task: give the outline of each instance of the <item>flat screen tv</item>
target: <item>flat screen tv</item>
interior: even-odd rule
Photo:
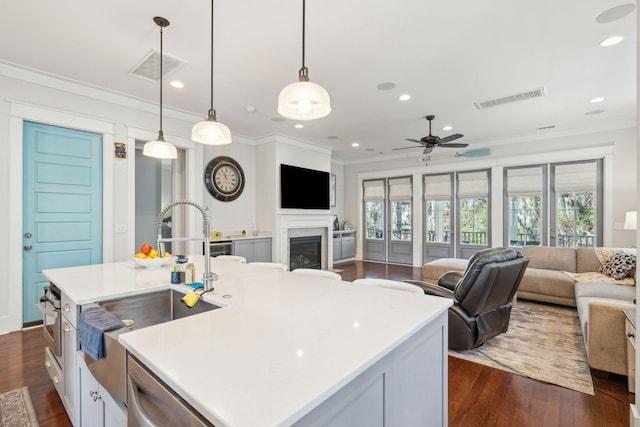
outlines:
[[[327,172],[309,169],[283,164],[281,164],[280,171],[281,203],[281,208],[329,210],[330,186],[330,174]]]

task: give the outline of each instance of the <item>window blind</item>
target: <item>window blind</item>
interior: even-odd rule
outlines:
[[[451,177],[450,173],[445,175],[430,175],[424,176],[424,196],[425,200],[450,200],[452,188],[451,181]]]
[[[389,179],[389,200],[394,201],[398,201],[411,200],[412,196],[412,185],[411,178],[407,177],[402,178],[395,178]]]
[[[584,163],[563,164],[555,165],[555,189],[556,193],[583,192],[594,192],[597,188],[597,162],[586,162]]]
[[[488,171],[480,171],[478,172],[467,172],[458,174],[458,197],[461,198],[488,197]]]
[[[373,180],[369,181],[363,181],[364,189],[364,201],[384,201],[385,197],[385,184],[384,180]]]
[[[507,193],[509,196],[522,195],[539,195],[543,194],[543,169],[539,165],[538,167],[524,168],[519,168],[507,169],[507,181],[506,185],[507,189]]]

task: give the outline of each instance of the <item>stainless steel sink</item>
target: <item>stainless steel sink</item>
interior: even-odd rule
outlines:
[[[96,361],[85,353],[85,361],[90,371],[102,386],[115,398],[126,404],[126,352],[123,346],[119,343],[118,339],[121,334],[196,314],[220,308],[210,303],[200,300],[191,308],[187,307],[181,300],[183,294],[174,290],[164,290],[155,292],[99,302],[99,305],[105,308],[116,317],[123,320],[130,319],[134,321],[132,329],[125,327],[104,333],[105,340],[106,356]]]

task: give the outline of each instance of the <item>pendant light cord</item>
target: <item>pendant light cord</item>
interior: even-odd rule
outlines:
[[[163,99],[163,28],[164,27],[160,26],[160,121],[159,140],[164,141],[162,122],[162,117],[163,117],[162,113]]]
[[[211,83],[210,106],[210,110],[209,115],[213,114],[215,117],[215,112],[213,112],[213,107],[214,85],[214,79],[213,75],[214,65],[214,0],[211,0],[211,48],[210,69]]]
[[[302,15],[302,67],[299,71],[299,81],[301,82],[305,81],[309,81],[308,73],[308,69],[305,65],[305,50],[306,38],[305,34],[306,34],[305,28],[306,4],[306,0],[303,0]]]

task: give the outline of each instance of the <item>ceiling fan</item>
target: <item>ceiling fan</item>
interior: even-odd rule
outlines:
[[[464,136],[461,134],[455,134],[442,138],[432,135],[431,130],[431,123],[435,116],[433,115],[429,115],[425,117],[429,122],[429,134],[419,140],[413,139],[405,139],[408,141],[415,142],[421,144],[424,148],[423,154],[428,154],[436,147],[463,148],[469,145],[465,143],[448,143]],[[405,149],[416,148],[415,146],[409,147],[396,148],[392,150],[401,150]]]

